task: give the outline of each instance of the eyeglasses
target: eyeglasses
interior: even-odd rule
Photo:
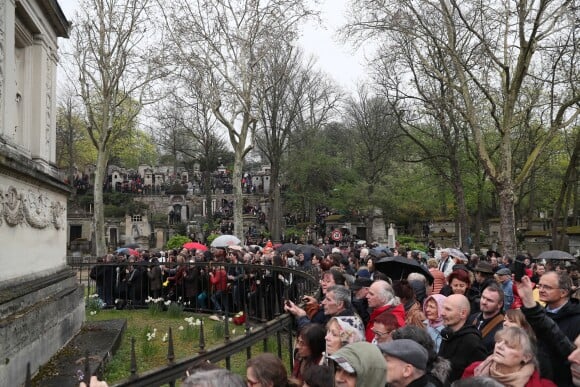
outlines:
[[[371,330],[376,336],[381,337],[389,335],[391,335],[394,330],[392,330],[385,332],[381,332],[373,329]]]
[[[540,290],[544,290],[549,291],[557,289],[560,289],[547,285],[541,284],[537,284],[536,287]]]

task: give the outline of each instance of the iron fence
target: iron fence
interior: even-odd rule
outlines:
[[[226,368],[231,369],[231,356],[244,352],[246,359],[250,359],[252,346],[262,342],[264,351],[276,352],[283,359],[283,351],[288,351],[289,369],[292,369],[292,318],[282,310],[287,299],[299,304],[303,295],[314,293],[318,287],[317,272],[293,268],[264,265],[236,264],[221,262],[191,262],[173,265],[147,262],[93,262],[77,259],[68,262],[77,272],[78,281],[85,286],[86,304],[100,302],[100,307],[131,309],[147,308],[151,302],[170,302],[179,304],[185,311],[216,314],[222,317],[224,336],[222,344],[206,349],[203,321],[199,326],[199,342],[195,344],[197,353],[184,359],[175,360],[173,345],[173,335],[170,328],[168,335],[167,365],[154,369],[140,372],[132,338],[130,377],[115,386],[157,386],[166,384],[172,386],[185,376],[187,370],[196,364],[225,361]],[[234,317],[239,312],[245,312],[245,335],[231,339],[230,334],[230,317]],[[88,382],[91,373],[86,356],[84,378]],[[270,337],[275,337],[275,348],[269,348]]]

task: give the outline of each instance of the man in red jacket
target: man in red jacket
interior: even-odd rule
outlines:
[[[222,312],[223,308],[222,306],[227,300],[227,294],[225,293],[227,288],[227,273],[225,270],[224,266],[219,266],[209,273],[210,277],[210,281],[213,286],[213,293],[211,296],[211,300],[214,305],[214,310],[217,312]]]
[[[372,342],[374,336],[373,329],[375,320],[377,316],[386,311],[389,311],[396,317],[400,327],[405,326],[405,314],[404,305],[400,303],[399,298],[395,296],[394,292],[390,284],[383,280],[377,280],[371,284],[366,297],[368,301],[369,308],[372,310],[369,321],[366,327],[365,337],[368,342]]]

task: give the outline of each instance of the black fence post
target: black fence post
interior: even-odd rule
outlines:
[[[173,363],[174,359],[175,359],[174,348],[172,329],[173,328],[169,327],[168,336],[168,348],[167,359],[169,364]]]
[[[136,377],[137,371],[137,365],[135,347],[135,337],[131,337],[131,349],[130,366],[130,370],[131,378],[132,378]]]
[[[230,341],[229,321],[229,314],[226,307],[226,309],[224,317],[224,340],[226,343]]]
[[[205,353],[205,346],[204,327],[204,322],[202,318],[200,321],[199,346],[199,350],[200,349],[199,353]]]

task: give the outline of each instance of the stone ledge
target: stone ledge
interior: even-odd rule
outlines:
[[[89,368],[91,375],[102,375],[104,367],[120,346],[122,335],[126,327],[126,320],[121,319],[85,323],[78,334],[46,364],[42,366],[32,382],[32,386],[55,387],[78,387],[78,376],[85,373],[85,360],[88,353],[89,359]]]

